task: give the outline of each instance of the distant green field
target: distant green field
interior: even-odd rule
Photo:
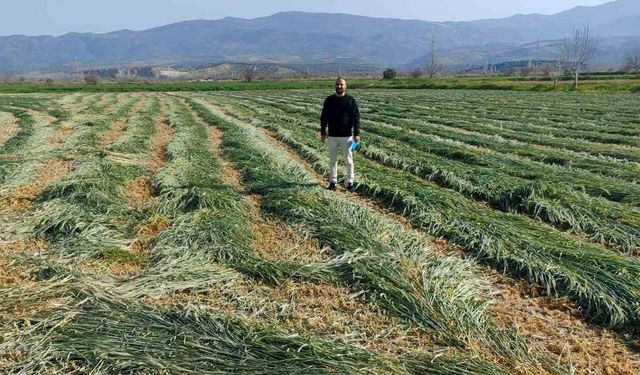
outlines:
[[[295,80],[261,81],[246,82],[238,81],[208,82],[196,82],[122,83],[106,82],[95,85],[77,84],[57,84],[49,85],[41,84],[21,83],[0,85],[0,93],[72,92],[136,92],[141,91],[164,92],[191,91],[217,91],[301,89],[317,89],[331,87],[333,83],[332,79],[301,79]],[[392,80],[368,79],[357,78],[349,79],[349,85],[353,88],[443,89],[480,89],[530,91],[572,91],[572,86],[570,78],[564,76],[555,87],[552,79],[543,77],[443,77],[434,79],[422,78],[415,79],[405,78],[399,78]],[[603,74],[586,75],[579,85],[579,92],[640,92],[640,75],[628,74]]]

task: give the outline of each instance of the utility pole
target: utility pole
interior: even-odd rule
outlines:
[[[541,60],[540,53],[540,40],[538,37],[536,44],[536,48],[534,60],[534,65],[532,68],[536,69],[536,63],[540,61]]]
[[[440,66],[436,55],[436,51],[435,49],[436,47],[434,38],[432,36],[431,43],[431,57],[429,65],[427,67],[427,71],[429,75],[429,78],[431,78],[437,74],[440,68]]]
[[[432,37],[431,44],[431,65],[432,67],[435,66],[435,41]]]
[[[77,56],[77,54],[74,58],[75,67],[76,75],[76,80],[79,82],[81,80],[80,75],[80,68]]]

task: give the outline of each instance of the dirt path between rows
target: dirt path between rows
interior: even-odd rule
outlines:
[[[156,131],[151,141],[150,148],[149,158],[146,163],[149,173],[130,181],[125,188],[125,195],[136,210],[145,213],[146,218],[135,225],[135,233],[136,237],[131,246],[132,250],[140,254],[147,254],[152,243],[158,235],[170,226],[170,220],[163,216],[157,215],[150,211],[148,206],[152,200],[155,193],[152,184],[152,178],[167,163],[166,154],[166,150],[168,145],[174,137],[174,131],[169,125],[169,120],[168,116],[169,110],[167,103],[163,98],[160,98],[160,114],[157,119],[156,124]]]
[[[564,300],[554,300],[548,297],[538,295],[535,288],[525,281],[515,280],[498,273],[491,268],[480,265],[485,278],[491,280],[494,290],[494,305],[491,309],[497,323],[504,327],[513,327],[535,347],[547,351],[556,362],[572,365],[576,374],[582,374],[631,375],[640,373],[640,354],[629,349],[633,346],[640,346],[631,338],[604,328],[584,323],[578,309],[575,305]],[[388,210],[379,203],[339,189],[338,194],[344,194],[383,215],[400,222],[414,234],[418,232],[401,216]],[[270,138],[271,142],[289,155],[313,175],[320,185],[326,179],[320,175],[300,156],[292,148],[275,138],[273,134],[259,127],[255,127]],[[420,234],[428,243],[432,244],[442,254],[464,256],[464,251],[458,247],[450,246],[445,239],[436,239]],[[209,108],[218,109],[216,114],[228,120],[248,126],[254,126],[236,118],[221,107],[207,102]]]
[[[100,140],[100,144],[103,148],[120,138],[124,132],[127,124],[134,115],[141,111],[144,107],[146,103],[146,98],[141,98],[136,104],[129,114],[111,124],[108,131],[101,135]]]

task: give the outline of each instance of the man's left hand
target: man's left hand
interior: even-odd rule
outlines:
[[[354,136],[353,138],[355,142],[359,142],[360,140],[360,136]]]

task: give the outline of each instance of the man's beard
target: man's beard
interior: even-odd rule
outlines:
[[[344,89],[337,89],[335,90],[336,94],[340,95],[344,93]]]

